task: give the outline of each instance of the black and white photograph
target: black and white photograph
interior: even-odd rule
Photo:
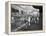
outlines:
[[[39,5],[34,5],[22,4],[11,4],[11,32],[24,31],[32,31],[43,30],[43,25],[42,23],[43,19],[42,21],[43,17],[43,6]]]

